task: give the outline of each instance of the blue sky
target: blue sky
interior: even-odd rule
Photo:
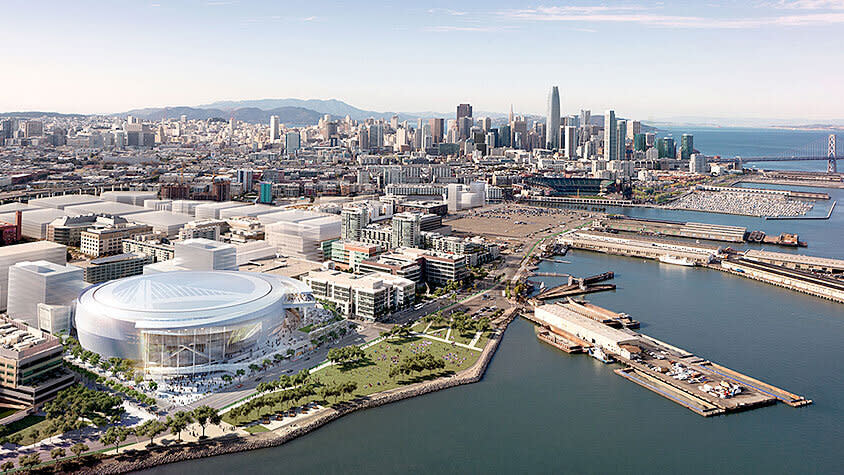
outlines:
[[[803,118],[821,121],[844,118],[844,0],[654,1],[569,2],[439,1],[432,2],[187,0],[119,1],[3,1],[0,18],[0,110],[57,110],[67,112],[114,112],[137,107],[202,104],[216,100],[285,97],[339,99],[368,110],[451,111],[458,102],[470,102],[480,111],[507,111],[512,102],[517,112],[542,113],[548,86],[559,84],[564,114],[584,107],[599,111],[611,107],[624,116],[653,120],[687,117]]]

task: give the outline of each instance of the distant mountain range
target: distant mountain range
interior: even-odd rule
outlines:
[[[271,116],[278,115],[281,123],[298,126],[312,125],[317,123],[323,114],[317,111],[300,107],[279,107],[266,110],[255,107],[242,107],[229,109],[215,108],[202,108],[182,106],[174,107],[135,109],[115,115],[131,115],[146,120],[159,120],[163,118],[177,119],[184,114],[189,120],[204,120],[212,118],[221,118],[227,120],[232,117],[240,121],[251,123],[268,123]]]

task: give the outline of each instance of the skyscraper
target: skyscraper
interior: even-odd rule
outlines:
[[[627,139],[634,140],[636,134],[639,134],[641,131],[641,125],[640,121],[632,120],[627,120]]]
[[[473,118],[472,107],[470,104],[459,104],[457,107],[457,113],[456,117],[458,120],[463,117]]]
[[[430,130],[432,138],[434,144],[438,144],[443,141],[444,131],[444,118],[430,118],[429,121]]]
[[[554,85],[549,92],[547,106],[546,131],[546,148],[553,150],[558,149],[560,145],[559,141],[560,129],[560,101],[558,87]]]
[[[270,141],[274,142],[279,139],[279,117],[275,115],[270,117]]]
[[[577,131],[577,127],[573,126],[566,126],[564,133],[564,153],[565,157],[571,159],[576,158],[576,149],[578,144]]]
[[[627,122],[622,120],[623,121],[617,121],[617,127],[618,131],[617,136],[617,143],[616,160],[626,160],[626,150]]]
[[[604,160],[617,160],[618,144],[618,134],[617,123],[614,111],[609,109],[605,114],[604,119]]]
[[[694,152],[693,135],[689,134],[683,134],[681,137],[681,159],[689,159]]]
[[[591,110],[581,110],[580,113],[580,127],[584,128],[589,126],[590,124],[591,126]]]

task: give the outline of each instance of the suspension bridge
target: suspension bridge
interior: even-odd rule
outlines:
[[[719,161],[726,162],[734,162],[785,161],[816,160],[828,160],[827,173],[837,173],[837,138],[835,134],[831,134],[826,137],[822,137],[796,149],[788,150],[765,156],[754,156],[748,157],[744,156],[731,158],[722,157]]]

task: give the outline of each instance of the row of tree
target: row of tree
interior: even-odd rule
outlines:
[[[398,364],[391,367],[389,374],[391,378],[401,375],[409,376],[418,373],[422,373],[426,371],[433,371],[445,368],[445,361],[435,357],[432,353],[426,352],[409,356],[402,358]]]
[[[362,360],[366,358],[365,351],[360,346],[354,345],[345,347],[328,349],[327,359],[333,363],[345,366]]]
[[[115,452],[119,452],[119,446],[130,435],[149,438],[149,444],[154,444],[154,438],[168,431],[177,434],[181,443],[181,432],[185,430],[189,424],[196,422],[202,429],[201,437],[205,438],[205,429],[208,424],[219,425],[222,420],[217,410],[205,405],[196,408],[191,411],[180,411],[162,421],[156,419],[148,420],[134,428],[128,428],[116,425],[110,427],[100,438],[100,442],[107,446],[114,446]]]

